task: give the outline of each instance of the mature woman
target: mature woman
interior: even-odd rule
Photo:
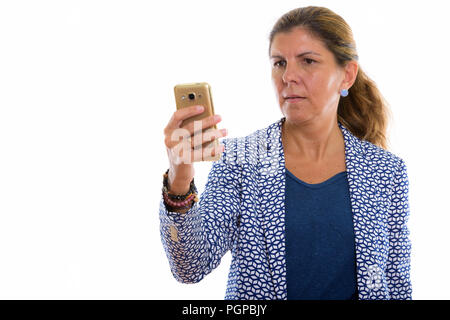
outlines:
[[[191,137],[180,142],[171,140],[172,133],[181,127],[183,121],[201,112],[192,107],[176,111],[165,128],[166,142],[170,166],[164,177],[164,186],[160,206],[161,235],[174,277],[184,283],[198,282],[215,268],[228,250],[233,254],[225,299],[411,299],[409,232],[407,226],[409,213],[407,172],[403,159],[386,150],[387,107],[374,82],[361,70],[351,30],[343,19],[328,9],[320,7],[306,7],[289,11],[277,21],[270,35],[269,53],[272,66],[272,77],[283,118],[265,128],[241,138],[226,138],[211,154],[221,153],[221,159],[214,162],[199,202],[196,197],[193,162],[202,160],[202,154],[190,155],[191,163],[183,163],[173,150],[188,142],[190,150],[209,147],[212,139],[226,136],[225,132],[213,129],[214,136],[196,141],[192,123],[181,128],[190,131]],[[210,128],[221,120],[213,117],[202,120],[203,128]]]

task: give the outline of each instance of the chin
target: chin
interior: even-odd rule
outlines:
[[[306,112],[301,108],[289,106],[290,107],[283,106],[282,108],[282,112],[288,122],[299,124],[309,120],[312,118],[311,114],[310,114]]]

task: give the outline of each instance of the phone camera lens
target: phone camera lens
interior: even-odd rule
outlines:
[[[188,96],[190,100],[194,100],[195,98],[195,94],[193,93],[189,93]]]

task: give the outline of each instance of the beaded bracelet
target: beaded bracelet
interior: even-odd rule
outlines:
[[[163,185],[162,192],[164,200],[166,206],[170,208],[180,209],[191,208],[192,201],[197,202],[198,200],[197,193],[197,189],[194,182],[194,177],[190,183],[190,187],[188,191],[185,195],[176,195],[169,192],[168,175],[169,169],[163,174]]]
[[[168,179],[168,175],[169,169],[167,169],[167,170],[163,175],[163,187],[162,191],[167,194],[170,198],[176,201],[180,201],[184,200],[191,194],[198,194],[197,189],[194,182],[194,177],[190,183],[190,187],[188,191],[185,195],[176,195],[172,193],[169,192],[170,186],[169,188]]]
[[[177,208],[189,207],[192,201],[197,202],[196,200],[196,196],[195,194],[191,194],[186,200],[179,202],[175,202],[170,199],[167,195],[168,194],[163,194],[164,200],[169,206]]]

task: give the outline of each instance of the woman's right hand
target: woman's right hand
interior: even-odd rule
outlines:
[[[224,146],[219,144],[216,148],[212,142],[216,139],[227,135],[227,129],[217,129],[211,128],[216,124],[221,121],[220,115],[210,116],[197,121],[201,121],[201,126],[195,128],[198,131],[194,131],[194,121],[182,126],[183,121],[197,115],[202,113],[205,109],[197,109],[198,105],[189,107],[180,109],[174,112],[172,116],[164,130],[165,143],[170,165],[169,170],[169,183],[170,191],[175,194],[185,194],[189,189],[190,182],[194,177],[194,162],[207,160],[224,151]]]

